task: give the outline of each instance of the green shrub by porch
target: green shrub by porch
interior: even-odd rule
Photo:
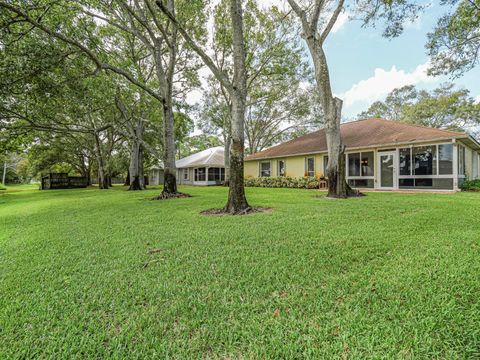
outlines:
[[[319,180],[315,177],[302,177],[298,178],[292,177],[261,177],[257,178],[249,178],[245,179],[245,186],[250,187],[257,187],[280,188],[291,188],[310,189],[314,189],[319,188]]]

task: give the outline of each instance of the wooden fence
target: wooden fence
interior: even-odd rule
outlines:
[[[58,189],[79,188],[83,188],[87,187],[88,182],[86,177],[78,177],[70,176],[66,173],[50,173],[47,175],[42,177],[41,186],[41,190],[52,189]]]

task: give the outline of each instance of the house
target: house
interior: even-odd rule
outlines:
[[[408,189],[457,190],[465,179],[474,179],[479,177],[479,158],[480,144],[467,133],[427,127],[382,119],[374,118],[345,123],[341,124],[342,141],[345,147],[347,181],[353,188],[368,188],[386,190]],[[312,176],[320,177],[324,175],[328,159],[325,131],[322,129],[249,156],[245,158],[245,177],[280,176],[289,176],[293,177]]]
[[[176,161],[177,173],[177,181],[179,184],[192,185],[201,185],[201,186],[222,184],[225,180],[224,149],[223,147],[214,147],[191,155]]]
[[[191,155],[176,161],[177,172],[176,175],[178,184],[191,185],[199,185],[201,186],[222,184],[225,180],[224,147],[214,147]],[[149,185],[159,185],[164,183],[164,173],[163,166],[150,166],[148,173]]]
[[[164,181],[164,171],[162,166],[158,165],[154,165],[149,168],[148,173],[148,185],[163,185]]]

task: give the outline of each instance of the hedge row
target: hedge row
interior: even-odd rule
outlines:
[[[319,188],[319,180],[315,177],[302,177],[298,178],[292,177],[260,177],[256,178],[245,178],[245,186],[252,187],[258,187],[281,188],[291,188],[310,189],[314,189]]]

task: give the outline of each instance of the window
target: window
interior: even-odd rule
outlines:
[[[270,177],[271,175],[271,165],[270,161],[260,162],[260,176],[263,177]]]
[[[305,163],[306,161],[305,168],[306,166],[306,170],[305,172],[306,176],[313,177],[315,176],[315,166],[314,157],[307,157]]]
[[[362,152],[360,153],[352,153],[347,155],[348,161],[348,177],[374,177],[374,152]]]
[[[285,176],[285,160],[278,160],[277,163],[277,176]]]
[[[223,168],[209,168],[208,171],[208,181],[218,181],[216,182],[224,181],[225,171],[224,173],[225,169]]]
[[[412,147],[412,157],[414,161],[414,175],[437,175],[436,166],[436,146],[422,146],[418,147]]]
[[[460,145],[458,147],[458,174],[461,175],[465,175],[465,147]]]
[[[453,173],[453,145],[451,144],[443,144],[438,146],[439,168],[439,174],[442,175],[452,175]]]
[[[194,180],[197,181],[205,181],[206,179],[206,168],[197,168],[195,169],[194,170]]]
[[[183,169],[183,179],[185,180],[189,180],[189,169]]]

